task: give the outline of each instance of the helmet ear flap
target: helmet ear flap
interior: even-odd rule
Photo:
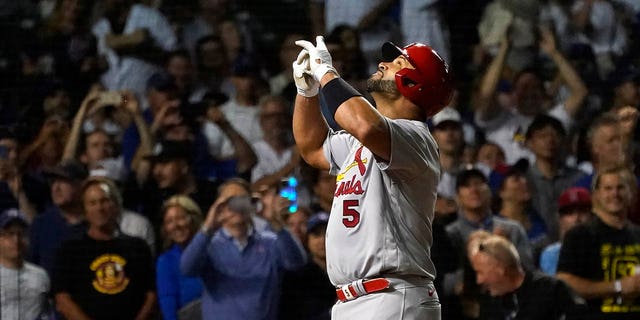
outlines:
[[[407,97],[411,101],[415,103],[417,98],[419,94],[423,89],[422,84],[419,80],[419,73],[414,69],[403,68],[397,72],[395,77],[396,85],[403,96]]]
[[[432,116],[446,106],[450,101],[454,92],[447,87],[446,83],[448,79],[441,79],[442,84],[436,83],[431,83],[419,70],[415,69],[404,68],[398,71],[395,76],[396,85],[400,93],[415,104],[425,108],[427,118]]]
[[[400,79],[402,83],[400,84],[404,87],[408,88],[412,88],[416,86],[420,86],[420,82],[416,80],[418,76],[419,78],[419,75],[417,71],[410,69],[406,68],[401,70],[397,73],[401,75]]]

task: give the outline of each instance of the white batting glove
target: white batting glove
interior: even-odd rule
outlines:
[[[317,95],[319,90],[319,83],[313,77],[310,70],[310,64],[309,55],[308,51],[303,49],[299,54],[297,58],[293,63],[293,77],[297,90],[298,94],[307,97],[313,97]]]
[[[332,58],[325,44],[322,36],[316,36],[316,47],[311,42],[304,40],[299,40],[294,43],[299,46],[300,46],[309,52],[310,70],[316,80],[319,81],[326,73],[331,71],[337,74],[336,70],[332,65]]]

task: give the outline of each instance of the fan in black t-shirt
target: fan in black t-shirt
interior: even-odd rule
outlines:
[[[635,272],[640,264],[640,228],[627,220],[627,215],[630,209],[632,200],[630,183],[636,183],[630,170],[622,168],[617,168],[600,172],[594,179],[594,187],[592,191],[593,211],[596,217],[590,223],[576,227],[568,232],[564,239],[559,258],[557,276],[585,298],[593,317],[588,319],[612,319],[619,320],[640,318],[640,274]]]
[[[83,188],[83,204],[89,228],[83,238],[66,241],[59,249],[54,267],[52,285],[58,310],[68,319],[136,319],[147,318],[152,313],[156,297],[154,290],[155,283],[150,249],[142,239],[121,235],[118,230],[117,220],[118,208],[113,198],[113,189],[99,180],[89,180]]]

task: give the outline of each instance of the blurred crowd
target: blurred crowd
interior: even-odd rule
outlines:
[[[380,46],[387,40],[402,45],[418,41],[429,45],[447,61],[455,77],[456,94],[451,104],[429,121],[440,150],[441,171],[431,253],[438,272],[436,284],[443,307],[443,319],[539,319],[535,305],[552,305],[559,314],[580,319],[634,319],[640,316],[640,186],[638,110],[640,106],[640,3],[636,0],[307,0],[23,0],[0,0],[0,176],[0,319],[329,319],[336,292],[326,276],[324,236],[336,186],[334,177],[307,166],[293,144],[291,117],[296,92],[291,65],[301,49],[293,41],[324,35],[336,69],[345,80],[366,95],[366,79],[378,68]],[[296,191],[296,199],[279,196],[286,184]],[[326,122],[339,129],[329,114]]]

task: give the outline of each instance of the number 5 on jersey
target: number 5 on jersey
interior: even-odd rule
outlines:
[[[344,225],[348,228],[354,228],[359,224],[360,220],[360,212],[356,211],[359,206],[359,200],[343,200],[343,216],[342,221]]]

